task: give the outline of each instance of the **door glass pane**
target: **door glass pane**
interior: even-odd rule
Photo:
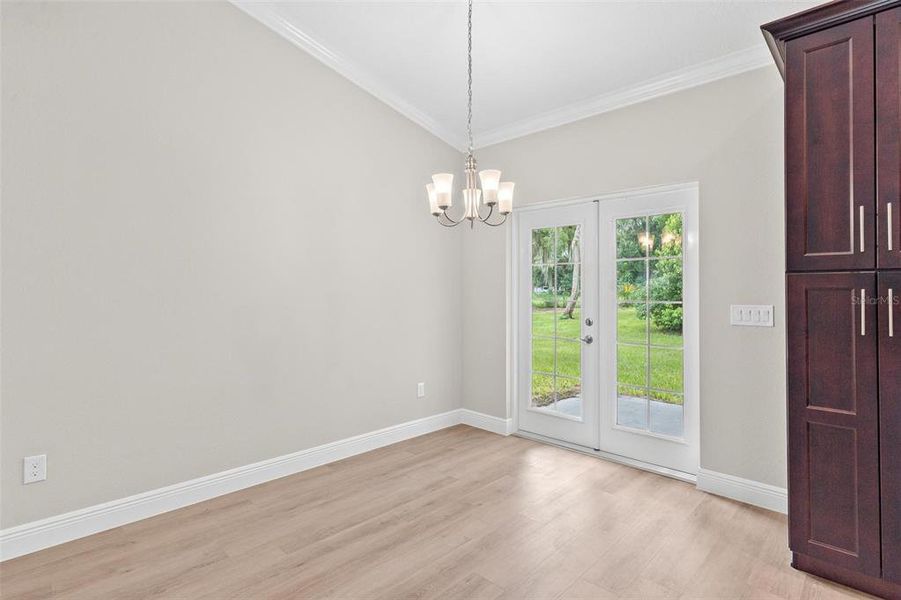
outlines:
[[[554,376],[547,374],[533,373],[531,377],[531,406],[537,408],[553,407],[554,395]]]
[[[653,215],[649,217],[649,239],[653,242],[650,248],[650,256],[682,256],[682,213],[670,213],[668,214]]]
[[[532,342],[532,371],[550,374],[553,374],[555,370],[555,341],[553,338],[533,337]]]
[[[683,353],[681,349],[669,349],[650,347],[650,388],[681,393],[683,389]]]
[[[646,388],[648,384],[647,381],[647,347],[643,345],[634,345],[618,344],[617,351],[617,381],[621,384],[641,387]]]
[[[555,261],[554,251],[555,247],[555,228],[543,228],[532,230],[532,265],[542,265],[553,264]]]
[[[617,406],[617,424],[621,426],[637,429],[648,429],[648,399],[645,397],[646,393],[646,388],[642,388],[618,385]]]
[[[616,220],[617,304],[617,407],[617,424],[674,437],[683,436],[683,306],[682,213],[666,213]]]
[[[572,310],[568,317],[565,308],[559,310],[559,317],[557,321],[557,334],[560,338],[573,339],[578,339],[581,335],[582,322],[580,300],[578,300]]]
[[[579,379],[559,376],[556,379],[556,405],[555,410],[566,415],[577,417],[581,417],[582,412],[581,395],[581,385]]]
[[[668,394],[664,399],[658,398],[652,398],[650,402],[649,411],[649,422],[648,429],[654,433],[675,437],[682,437],[683,427],[683,396],[679,394]]]
[[[647,260],[629,260],[619,261],[617,265],[617,301],[620,303],[633,302],[645,302],[647,294],[646,277]]]
[[[557,316],[557,336],[573,339],[579,339],[581,332],[581,326],[580,313],[577,309],[581,298],[581,264],[576,264],[557,265],[556,274],[558,303]]]
[[[532,352],[531,407],[579,418],[582,414],[581,387],[582,316],[581,312],[582,286],[581,226],[571,225],[532,230],[532,292],[531,296],[532,316],[531,346]]]
[[[639,238],[645,233],[647,224],[647,217],[634,217],[636,218],[620,219],[616,221],[616,259],[645,257],[645,247]]]
[[[556,231],[556,262],[559,264],[567,263],[572,264],[581,262],[581,227],[573,225],[571,226],[558,227]]]
[[[650,300],[661,302],[681,302],[683,277],[682,268],[682,258],[670,258],[650,260]]]
[[[646,344],[648,337],[646,314],[647,303],[639,303],[637,304],[620,304],[617,309],[617,340],[621,342],[637,344]]]
[[[558,375],[577,378],[581,377],[581,341],[570,341],[562,339],[556,339],[556,372]]]
[[[683,308],[681,304],[651,304],[653,312],[651,323],[657,322],[650,327],[650,345],[680,348],[683,344],[683,330],[682,315]]]

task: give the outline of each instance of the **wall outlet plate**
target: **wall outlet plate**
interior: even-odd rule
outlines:
[[[734,326],[774,327],[774,305],[730,305],[730,324]]]
[[[423,398],[425,395],[425,384],[424,382],[420,382],[417,386],[417,398]]]
[[[46,455],[37,455],[23,458],[23,483],[28,484],[46,480],[47,476],[47,459]]]

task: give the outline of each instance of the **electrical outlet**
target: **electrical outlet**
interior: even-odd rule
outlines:
[[[23,472],[24,470],[23,484],[29,484],[46,480],[47,476],[47,459],[46,455],[38,455],[23,458]]]
[[[417,398],[421,398],[425,397],[425,384],[424,382],[420,382],[417,386]]]

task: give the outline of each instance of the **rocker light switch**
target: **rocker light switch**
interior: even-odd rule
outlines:
[[[730,324],[734,326],[774,327],[774,305],[730,305]]]

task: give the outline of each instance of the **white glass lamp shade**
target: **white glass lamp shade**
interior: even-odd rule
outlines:
[[[498,187],[497,196],[499,212],[504,215],[506,215],[512,212],[514,186],[514,182],[501,182]]]
[[[453,174],[442,173],[432,175],[433,184],[437,200],[437,205],[440,209],[444,210],[452,206]]]
[[[478,189],[463,189],[464,203],[466,209],[465,216],[466,218],[473,219],[478,216],[479,203],[481,199],[482,192]]]
[[[435,216],[437,216],[441,213],[441,209],[439,209],[437,202],[437,196],[434,184],[427,184],[426,187],[427,190],[430,209],[430,213]]]
[[[479,174],[484,202],[487,206],[492,206],[497,203],[497,194],[501,175],[501,171],[497,170],[482,170]]]

